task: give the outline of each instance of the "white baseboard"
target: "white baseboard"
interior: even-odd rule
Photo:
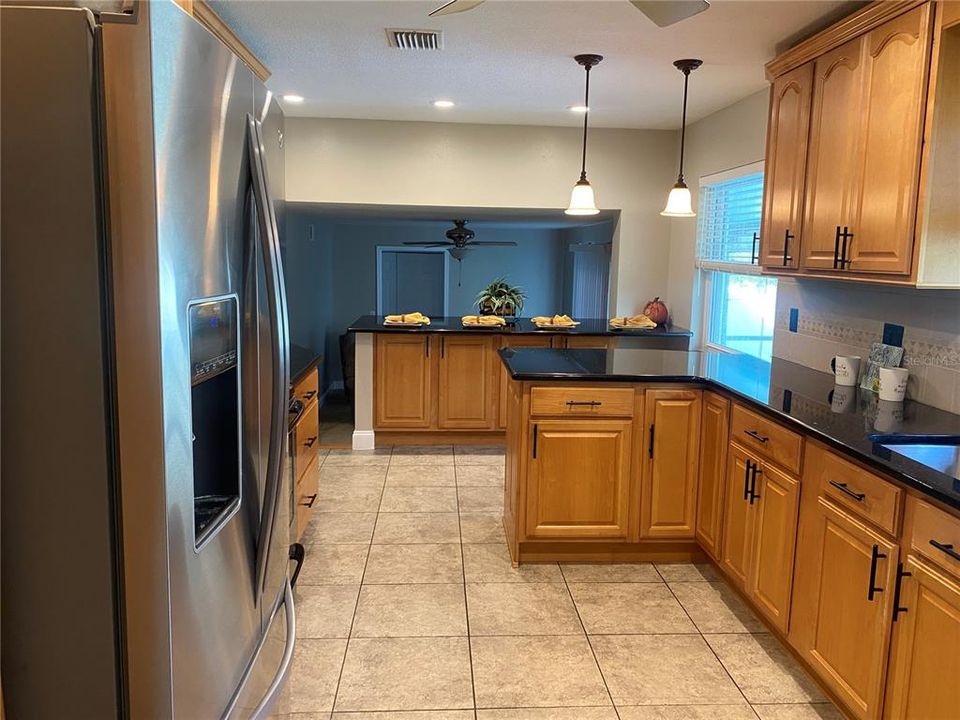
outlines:
[[[375,447],[375,433],[371,430],[354,430],[352,437],[352,450],[373,450]]]

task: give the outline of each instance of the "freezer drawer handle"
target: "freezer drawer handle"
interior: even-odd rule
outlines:
[[[290,583],[291,587],[295,587],[299,575],[302,568],[305,556],[305,551],[304,546],[300,543],[293,543],[289,549],[289,559],[295,561],[296,565],[293,573],[290,579]]]
[[[260,703],[254,710],[251,716],[251,720],[264,720],[269,717],[276,702],[279,692],[287,678],[291,666],[296,639],[296,616],[292,586],[289,581],[285,583],[283,604],[285,609],[286,627],[286,632],[284,653],[279,667],[273,680]]]
[[[770,437],[760,435],[757,431],[753,430],[745,430],[744,433],[762,443],[767,443]]]
[[[848,487],[847,483],[842,483],[834,481],[830,481],[829,484],[855,500],[858,502],[862,502],[866,496],[864,493],[859,493],[852,490]]]
[[[932,546],[956,560],[960,561],[960,554],[954,548],[954,544],[941,543],[933,539],[928,542]]]

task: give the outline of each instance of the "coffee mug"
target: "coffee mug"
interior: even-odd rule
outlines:
[[[837,385],[846,386],[853,386],[857,384],[861,359],[859,356],[836,356],[830,361],[830,366],[835,375],[835,381]]]
[[[836,385],[828,394],[828,401],[831,406],[831,411],[835,413],[842,413],[851,412],[856,408],[857,388],[854,386],[848,386]]]
[[[905,368],[880,368],[879,373],[879,398],[882,400],[898,402],[904,400],[908,382],[909,370]]]
[[[900,429],[904,418],[904,414],[903,403],[883,400],[877,400],[877,412],[874,422],[874,427],[878,432],[885,433],[893,433]]]

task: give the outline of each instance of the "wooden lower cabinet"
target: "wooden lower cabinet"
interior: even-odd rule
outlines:
[[[960,581],[910,554],[903,566],[904,575],[899,593],[899,604],[890,661],[885,717],[891,720],[952,720],[960,715],[960,635]]]
[[[442,333],[439,337],[440,354],[438,372],[437,401],[437,424],[440,429],[493,429],[497,421],[497,405],[499,390],[495,363],[499,363],[495,350],[495,338],[480,336],[448,335]]]
[[[436,349],[431,352],[432,340],[431,335],[399,334],[376,334],[375,339],[374,374],[375,414],[375,428],[380,429],[427,429],[432,426],[435,403],[434,360]]]
[[[700,544],[714,559],[719,560],[721,553],[721,539],[728,440],[729,401],[721,395],[708,391],[703,393],[703,403],[699,443],[700,451],[696,521],[696,537]]]
[[[497,375],[499,379],[499,385],[498,420],[497,425],[499,429],[505,430],[507,426],[509,397],[508,390],[510,378],[505,367],[497,358]],[[527,336],[505,337],[501,339],[500,347],[532,347],[547,348],[551,347],[551,336],[541,336],[529,335]]]
[[[530,455],[526,468],[525,535],[527,539],[626,539],[628,534],[631,467],[632,420],[543,420],[529,423]]]
[[[641,510],[640,538],[693,538],[695,534],[701,405],[702,390],[649,389],[644,392],[644,427],[646,431],[642,461],[640,506]]]
[[[843,510],[828,499],[818,496],[810,506],[798,550],[790,639],[824,682],[859,719],[880,718],[887,662],[899,549],[894,541]]]
[[[726,484],[724,496],[724,513],[720,560],[721,565],[731,579],[743,590],[746,586],[748,576],[751,548],[752,528],[755,516],[749,503],[748,489],[752,465],[759,462],[745,450],[736,444],[731,444],[727,458]]]

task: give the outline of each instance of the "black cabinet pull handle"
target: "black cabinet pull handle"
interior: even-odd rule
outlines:
[[[862,502],[866,496],[864,493],[859,493],[852,490],[848,487],[847,483],[842,483],[834,481],[830,481],[829,484],[855,500],[858,502]]]
[[[430,338],[428,334],[424,339],[425,341],[425,355],[428,359],[430,356]]]
[[[754,232],[752,239],[751,264],[759,264],[758,243],[759,237],[757,232]]]
[[[651,460],[654,456],[654,448],[655,426],[654,424],[651,424],[649,430],[648,455]]]
[[[594,400],[588,401],[580,401],[568,400],[565,405],[572,406],[581,406],[598,407],[602,405],[602,402]]]
[[[743,497],[744,501],[748,500],[750,496],[749,483],[751,473],[752,465],[752,461],[748,459],[745,464],[744,483],[744,488]]]
[[[313,436],[304,441],[304,446],[308,448],[311,448],[317,440],[317,436]]]
[[[770,437],[760,435],[757,431],[751,430],[745,430],[744,433],[762,443],[767,443]]]
[[[296,566],[290,580],[291,587],[295,587],[299,575],[304,561],[305,555],[304,545],[298,543],[293,543],[289,548],[288,558],[296,562]]]
[[[445,339],[442,335],[441,338],[441,358],[445,358]]]
[[[317,493],[304,497],[308,502],[301,502],[300,505],[308,508],[312,508],[315,502],[317,497]]]
[[[928,543],[932,546],[956,560],[960,562],[960,552],[954,549],[954,544],[941,543],[932,539]]]
[[[840,261],[840,253],[841,231],[841,225],[836,226],[835,243],[835,247],[833,263],[833,269],[837,269]]]
[[[886,559],[887,555],[879,552],[879,546],[875,544],[872,546],[871,561],[868,594],[868,600],[872,602],[876,593],[883,592],[884,588],[876,587],[877,566],[880,559]]]
[[[317,393],[317,391],[315,390],[310,390],[304,394],[304,398],[305,400],[309,400],[313,398]]]
[[[788,255],[789,243],[791,240],[795,239],[795,234],[790,233],[789,229],[786,229],[784,239],[783,255],[782,262],[783,266],[787,266],[792,260],[792,256]]]
[[[752,466],[751,478],[749,490],[749,504],[752,505],[754,501],[759,499],[760,495],[755,492],[756,488],[757,475],[763,472],[755,462]]]
[[[840,263],[840,269],[846,269],[853,261],[847,259],[848,241],[852,241],[854,234],[850,232],[848,227],[844,226],[841,236],[843,241],[842,245]]]
[[[538,442],[538,424],[535,423],[533,427],[532,452],[532,457],[535,458],[537,457]]]
[[[905,577],[912,577],[912,573],[903,570],[903,563],[898,563],[896,583],[895,585],[893,606],[894,605],[892,618],[893,622],[897,622],[900,613],[908,612],[908,608],[900,606],[902,580]]]

